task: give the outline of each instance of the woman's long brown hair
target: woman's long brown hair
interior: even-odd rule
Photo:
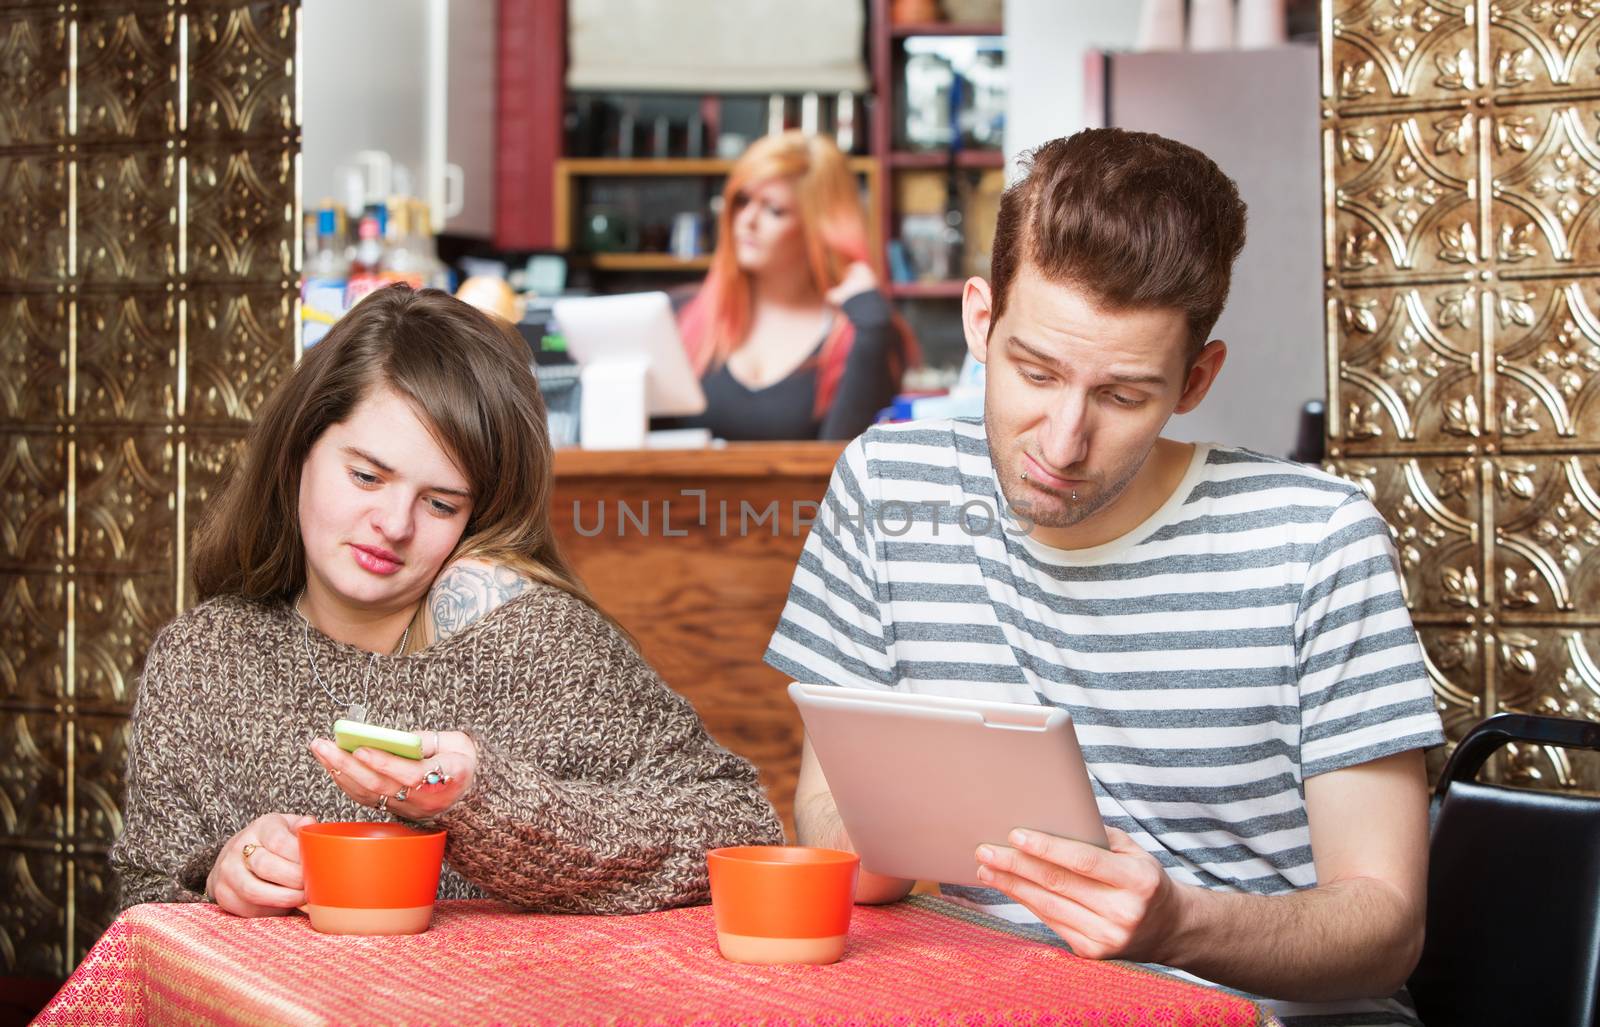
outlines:
[[[306,569],[297,511],[301,469],[313,444],[329,426],[343,421],[375,386],[388,386],[411,401],[423,422],[469,480],[473,511],[454,554],[502,562],[535,579],[595,604],[561,555],[551,524],[553,455],[543,402],[529,365],[527,345],[512,327],[442,292],[396,285],[373,293],[344,316],[267,399],[248,435],[242,457],[198,528],[192,564],[199,599],[231,592],[252,598],[292,598],[305,585]]]

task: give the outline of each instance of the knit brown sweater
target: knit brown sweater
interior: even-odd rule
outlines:
[[[449,831],[440,898],[493,897],[538,911],[629,914],[706,900],[706,850],[725,845],[782,843],[782,828],[749,763],[712,742],[687,700],[671,691],[606,620],[583,602],[551,586],[536,586],[471,626],[418,652],[377,659],[366,701],[369,722],[405,729],[465,730],[478,744],[479,766],[468,793],[434,822]],[[121,882],[121,907],[149,901],[200,901],[215,856],[229,838],[262,813],[299,813],[321,820],[374,820],[387,818],[345,796],[306,747],[315,736],[332,737],[332,722],[345,714],[312,679],[311,658],[328,688],[342,699],[360,696],[372,655],[307,628],[287,604],[220,596],[182,614],[159,634],[149,653],[129,732],[125,829],[112,848],[110,861]]]

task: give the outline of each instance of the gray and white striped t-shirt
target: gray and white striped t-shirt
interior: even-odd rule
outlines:
[[[1403,601],[1387,526],[1365,495],[1351,483],[1302,465],[1216,445],[1198,445],[1184,479],[1163,506],[1122,538],[1089,549],[1062,551],[1035,542],[1004,511],[981,420],[940,420],[871,429],[845,449],[799,562],[787,604],[765,659],[799,681],[1058,706],[1071,712],[1105,823],[1124,829],[1183,883],[1271,895],[1315,885],[1303,779],[1444,740],[1412,622]],[[1295,1024],[1416,1023],[1403,996],[1360,1002],[1272,1005]],[[947,887],[944,892],[1019,923],[1035,919],[997,890]]]

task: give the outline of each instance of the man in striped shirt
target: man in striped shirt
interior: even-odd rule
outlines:
[[[800,562],[766,661],[799,681],[1060,706],[1072,714],[1111,843],[1109,850],[1032,831],[974,853],[985,888],[945,887],[946,895],[1036,929],[1087,957],[1133,959],[1267,999],[1289,1024],[1416,1024],[1403,984],[1421,951],[1428,833],[1423,749],[1444,741],[1419,646],[1401,591],[1387,526],[1359,487],[1311,468],[1219,445],[1187,445],[1159,436],[1169,418],[1198,406],[1223,365],[1226,345],[1208,338],[1225,301],[1233,262],[1243,245],[1245,211],[1234,184],[1203,153],[1157,136],[1103,128],[1052,142],[1033,153],[1029,175],[1006,191],[996,227],[991,280],[966,283],[962,311],[969,349],[987,368],[984,418],[875,427],[845,449]],[[849,847],[822,770],[807,742],[795,802],[802,843]],[[863,872],[859,901],[894,901],[913,884]]]

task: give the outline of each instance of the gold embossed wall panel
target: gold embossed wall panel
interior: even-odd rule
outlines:
[[[1360,483],[1388,518],[1447,734],[1457,740],[1476,720],[1503,709],[1600,718],[1600,0],[1323,0],[1324,198],[1330,467]],[[1600,790],[1600,762],[1535,748],[1510,752],[1497,771],[1510,782]]]
[[[0,8],[0,279],[0,754],[0,974],[63,976],[111,918],[114,896],[105,854],[120,828],[124,738],[144,653],[154,633],[188,601],[184,543],[262,398],[294,363],[298,127],[295,87],[298,4],[289,0],[87,0],[57,3],[11,2]]]

